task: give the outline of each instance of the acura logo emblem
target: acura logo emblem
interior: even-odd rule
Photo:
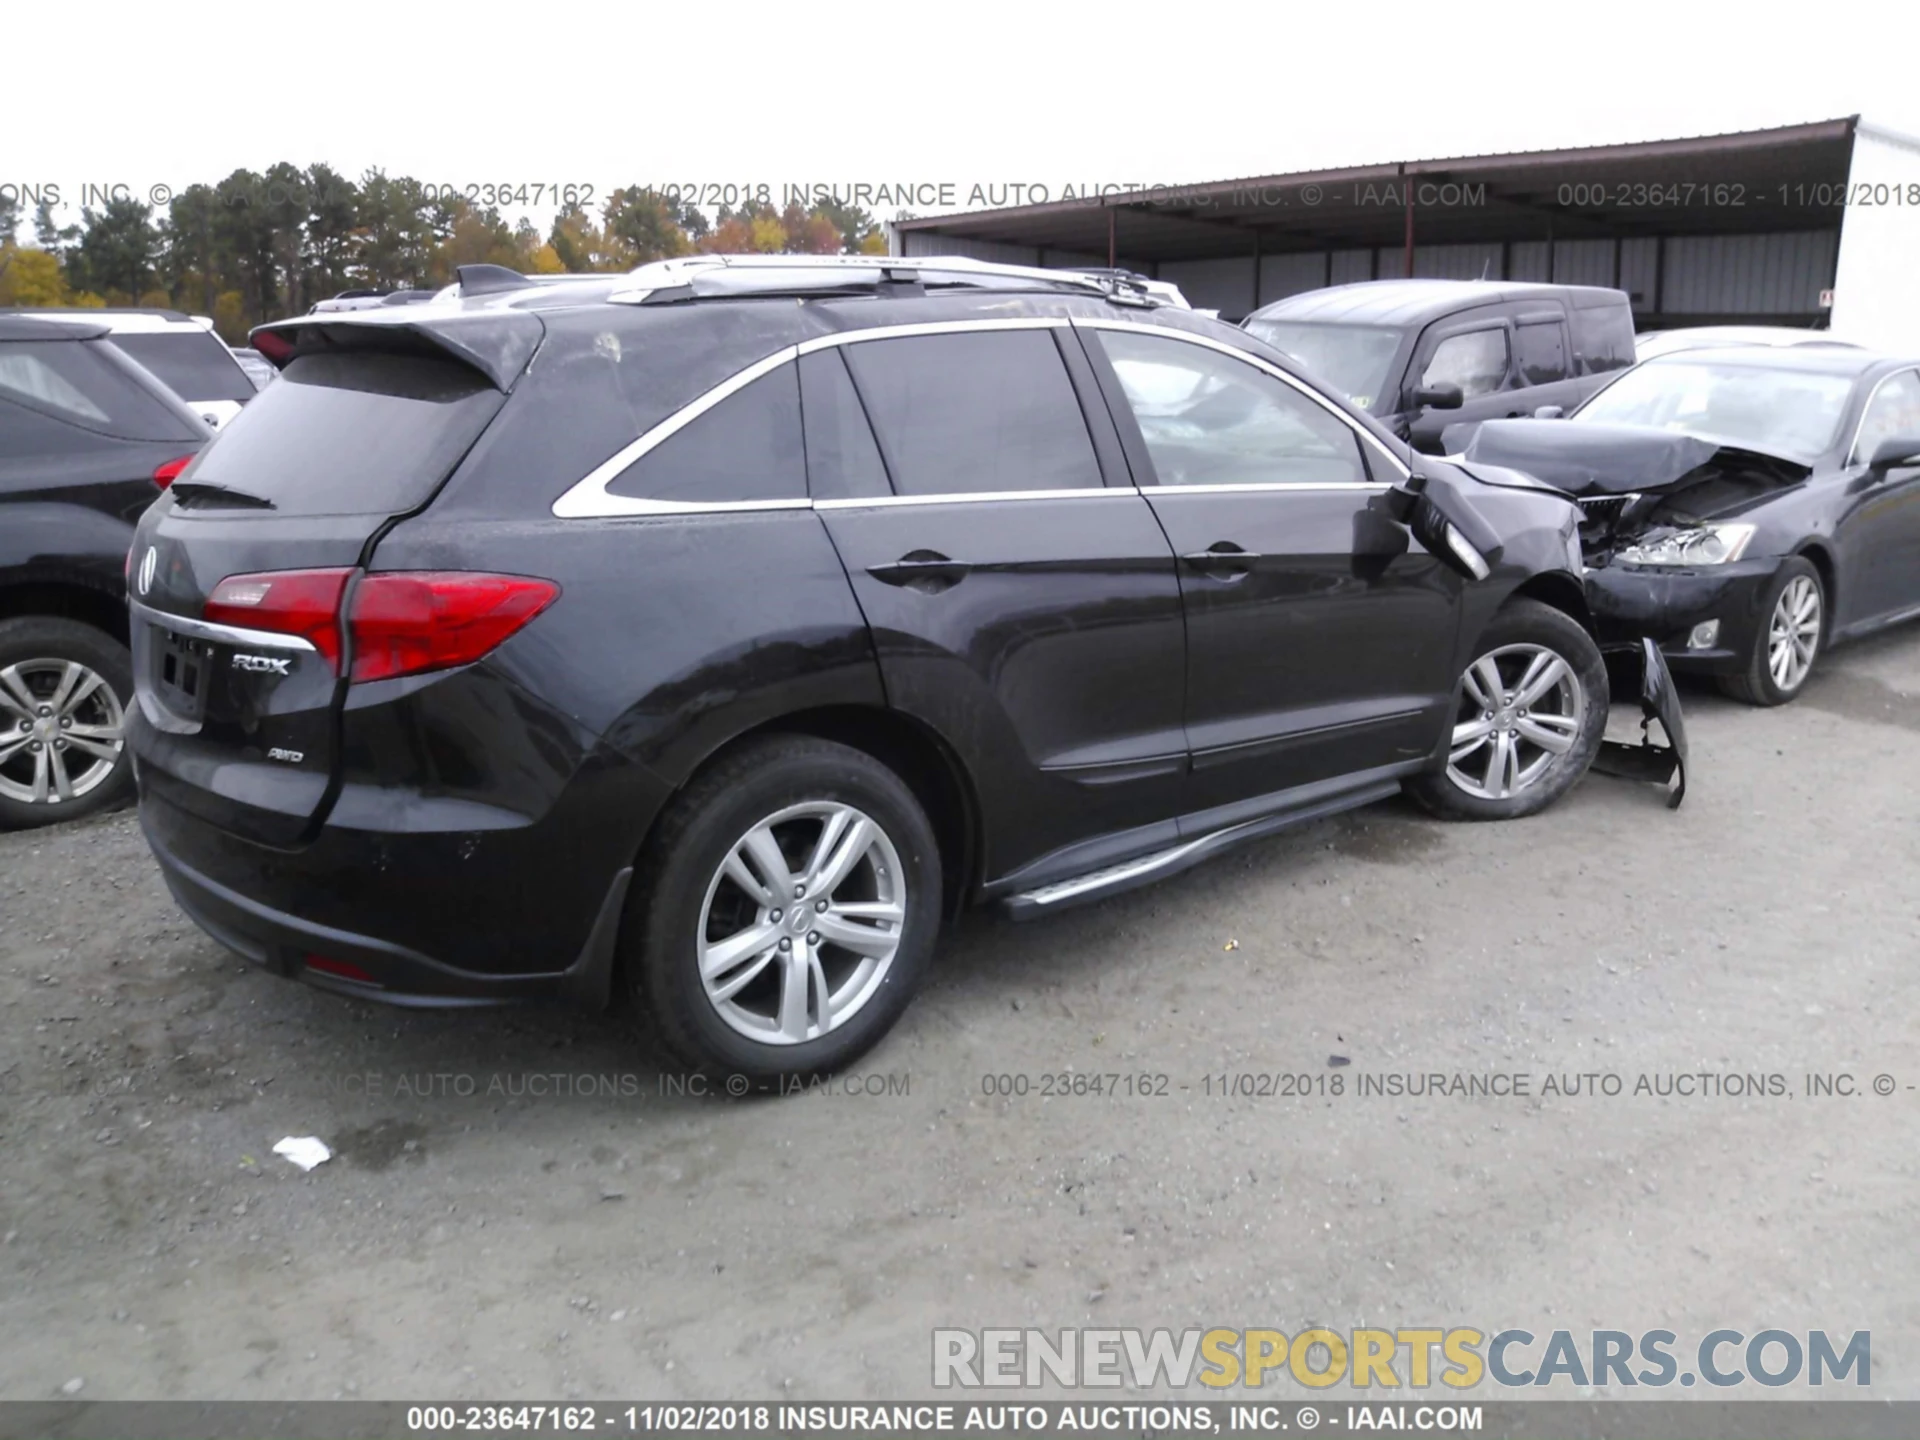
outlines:
[[[150,546],[146,552],[140,564],[136,581],[137,592],[142,596],[147,595],[152,587],[157,567],[157,548]]]

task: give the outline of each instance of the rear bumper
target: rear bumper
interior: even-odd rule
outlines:
[[[456,895],[447,882],[449,861],[458,862],[463,837],[324,830],[312,846],[297,852],[275,850],[232,836],[181,809],[143,784],[140,813],[143,831],[174,897],[196,924],[236,954],[272,972],[350,996],[404,1006],[457,1008],[550,999],[602,1007],[609,998],[619,923],[631,867],[610,860],[590,883],[575,875],[566,883],[544,883],[539,873],[521,873],[517,883],[502,883],[499,863],[476,868]],[[555,837],[522,832],[504,866],[511,872],[528,852],[543,846],[555,863],[566,863]],[[576,892],[573,904],[556,904],[567,890]],[[503,836],[493,831],[485,837],[498,850]]]
[[[1782,561],[1776,556],[1716,566],[1691,568],[1608,566],[1588,569],[1585,577],[1588,600],[1602,644],[1618,644],[1644,637],[1654,640],[1675,673],[1728,674],[1745,671],[1762,620],[1760,604]],[[1688,643],[1696,627],[1718,620],[1718,633],[1711,645],[1695,648]]]

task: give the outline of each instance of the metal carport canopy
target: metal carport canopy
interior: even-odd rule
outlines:
[[[1838,228],[1858,116],[1799,125],[1684,139],[1446,159],[1425,159],[1127,191],[1014,207],[902,219],[893,225],[896,252],[914,235],[914,253],[936,253],[939,237],[1104,256],[1129,264],[1396,245],[1761,232]]]

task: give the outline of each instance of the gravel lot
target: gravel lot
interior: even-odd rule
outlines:
[[[0,1397],[42,1399],[83,1378],[83,1398],[897,1397],[929,1393],[933,1326],[1413,1324],[1678,1330],[1684,1345],[1717,1326],[1872,1330],[1875,1398],[1920,1398],[1920,1026],[1915,1021],[1920,928],[1920,635],[1910,631],[1836,655],[1795,707],[1760,713],[1690,688],[1696,789],[1673,815],[1647,789],[1595,776],[1547,816],[1506,826],[1442,826],[1395,802],[1292,833],[1155,888],[1027,927],[974,916],[945,944],[929,987],[863,1072],[881,1092],[738,1101],[674,1094],[620,1019],[541,1011],[438,1015],[369,1009],[252,971],[207,940],[172,906],[129,813],[0,843]],[[1531,1099],[1357,1096],[1363,1074],[1528,1071]],[[1634,1097],[1638,1075],[1784,1074],[1788,1097]],[[1216,1077],[1247,1071],[1342,1079],[1341,1096],[1221,1098]],[[1166,1075],[1167,1094],[1042,1097],[1047,1073]],[[1547,1073],[1621,1075],[1624,1095],[1539,1096]],[[339,1153],[308,1175],[270,1153],[283,1135],[319,1135]],[[1809,1099],[1806,1076],[1843,1070],[1868,1094]],[[1024,1099],[982,1093],[988,1075],[1031,1076]]]

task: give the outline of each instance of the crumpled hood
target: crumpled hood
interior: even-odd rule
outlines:
[[[1456,424],[1443,431],[1443,449],[1472,465],[1494,465],[1522,471],[1572,495],[1587,496],[1654,492],[1677,484],[1713,462],[1760,471],[1781,484],[1797,483],[1812,472],[1809,466],[1789,458],[1735,446],[1710,438],[1651,427],[1558,420],[1506,419]]]

